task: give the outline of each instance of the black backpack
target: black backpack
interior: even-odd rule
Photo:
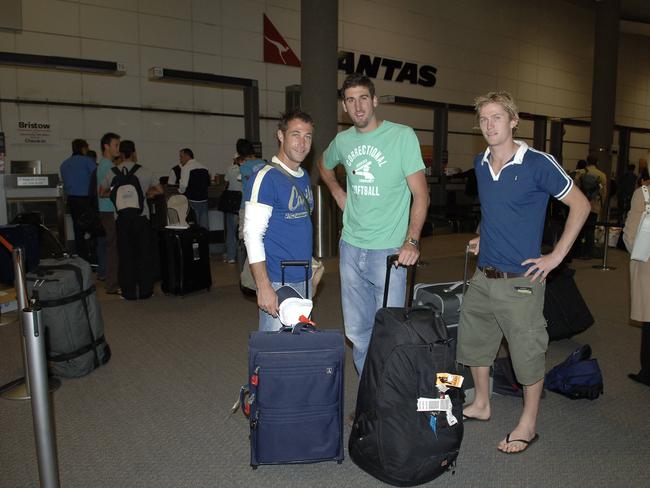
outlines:
[[[349,442],[350,457],[359,467],[380,480],[396,486],[411,486],[431,481],[455,465],[463,435],[462,410],[462,391],[451,386],[446,392],[452,403],[451,418],[444,412],[417,412],[418,398],[440,399],[441,393],[436,386],[436,373],[457,373],[453,339],[448,339],[446,327],[441,316],[430,308],[421,307],[412,309],[394,308],[382,308],[377,313],[373,332],[360,382],[354,423]]]
[[[123,166],[122,171],[116,167],[111,168],[115,176],[112,182],[110,197],[115,207],[118,216],[123,216],[128,217],[141,215],[144,208],[144,195],[138,177],[134,174],[142,166],[136,164],[128,171]]]

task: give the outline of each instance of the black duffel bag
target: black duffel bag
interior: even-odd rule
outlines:
[[[219,199],[218,206],[218,210],[223,212],[228,213],[238,214],[241,204],[242,196],[242,192],[238,191],[230,190],[224,190]]]

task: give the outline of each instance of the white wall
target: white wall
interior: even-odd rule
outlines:
[[[5,51],[110,60],[124,63],[128,74],[119,77],[7,67],[0,67],[0,98],[189,110],[243,115],[242,97],[237,90],[156,82],[148,80],[148,68],[157,66],[258,79],[260,90],[260,115],[275,118],[284,108],[284,87],[300,82],[300,68],[262,63],[262,13],[267,14],[300,58],[300,0],[23,0],[23,31],[0,31],[0,50]],[[507,89],[516,97],[521,111],[557,117],[590,118],[594,31],[594,11],[560,0],[504,0],[487,4],[481,0],[339,0],[339,47],[344,50],[437,67],[437,84],[431,88],[377,79],[378,95],[390,94],[467,105],[478,95],[494,89]],[[96,149],[102,133],[110,130],[135,141],[141,161],[162,176],[176,161],[178,148],[188,145],[213,172],[224,172],[231,161],[235,140],[244,135],[243,118],[174,114],[133,110],[82,108],[7,102],[0,104],[0,120],[8,138],[7,159],[43,159],[45,170],[53,173],[68,153],[71,139],[82,136]],[[620,52],[616,123],[650,128],[650,38],[622,34]],[[483,145],[470,114],[450,114],[449,129],[457,133],[449,136],[449,165],[466,168]],[[19,145],[9,129],[19,117],[50,121],[58,128],[59,144],[41,147]],[[432,111],[383,105],[380,115],[416,127],[422,144],[432,144]],[[564,147],[568,168],[585,155],[588,129],[570,128],[566,137],[577,142]],[[266,158],[275,152],[275,121],[261,121],[261,137]],[[650,142],[646,136],[633,137],[633,153],[644,153]],[[532,139],[532,124],[523,122],[518,135]]]

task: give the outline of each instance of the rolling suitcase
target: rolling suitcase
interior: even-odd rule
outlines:
[[[208,231],[198,226],[191,226],[183,229],[174,229],[166,228],[160,231],[160,241],[161,289],[165,294],[182,295],[202,289],[209,290],[212,284],[209,253],[208,236]]]
[[[416,306],[422,306],[429,305],[434,307],[441,315],[447,327],[450,336],[457,340],[457,334],[460,311],[462,300],[466,290],[468,278],[469,250],[469,246],[466,247],[463,278],[462,281],[428,284],[416,284],[414,288],[414,302]]]
[[[336,461],[340,464],[344,460],[343,436],[344,359],[345,355],[343,334],[338,330],[319,330],[310,325],[300,324],[293,328],[285,327],[278,332],[255,331],[250,334],[248,367],[249,373],[249,399],[243,403],[250,423],[250,437],[251,465],[255,470],[258,465],[275,464],[308,463],[324,461]],[[309,267],[309,262],[305,260],[304,265]]]
[[[363,470],[382,481],[397,486],[412,486],[429,482],[453,467],[458,455],[463,436],[462,409],[462,395],[456,370],[454,341],[448,337],[447,329],[439,314],[430,306],[407,308],[386,308],[391,266],[397,256],[388,256],[384,306],[376,314],[374,328],[360,381],[354,422],[349,441],[350,458]],[[415,269],[411,269],[406,302],[413,289]]]

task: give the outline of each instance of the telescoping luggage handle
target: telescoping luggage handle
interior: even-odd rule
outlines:
[[[286,260],[280,262],[281,270],[281,277],[282,285],[286,284],[285,283],[285,268],[289,266],[301,266],[305,268],[305,298],[309,298],[309,281],[308,277],[309,273],[309,266],[311,266],[311,262],[306,260]]]
[[[405,298],[405,308],[410,308],[412,304],[414,291],[416,270],[417,264],[413,265],[407,267],[407,288]],[[395,254],[387,256],[386,269],[386,276],[384,289],[383,308],[387,307],[390,281],[391,268],[398,259],[398,255]]]
[[[451,292],[457,288],[462,285],[462,294],[464,297],[468,283],[468,273],[469,255],[470,251],[475,248],[469,244],[467,244],[465,252],[464,265],[463,282],[458,282],[442,290],[447,293]]]

